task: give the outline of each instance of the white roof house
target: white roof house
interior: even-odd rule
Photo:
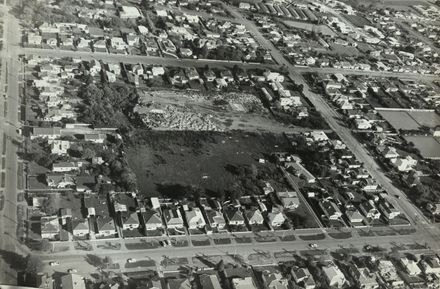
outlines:
[[[419,275],[421,272],[421,270],[417,263],[413,260],[411,260],[407,258],[401,258],[400,261],[401,265],[405,268],[406,273],[408,273],[408,275],[413,276]]]
[[[132,19],[137,18],[142,16],[142,15],[138,8],[137,8],[133,6],[122,6],[120,12],[119,11],[121,19]]]
[[[346,279],[345,276],[337,266],[333,264],[330,265],[325,267],[323,267],[323,271],[326,277],[329,286],[334,286],[338,288],[340,288],[346,283]]]
[[[62,286],[63,289],[86,289],[86,287],[85,282],[83,277],[77,274],[70,274],[66,275],[61,278]]]

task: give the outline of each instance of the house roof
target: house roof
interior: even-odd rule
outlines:
[[[88,230],[89,228],[89,224],[87,220],[83,219],[72,220],[72,225],[73,231],[78,230]]]
[[[96,218],[96,222],[98,231],[104,231],[115,230],[115,225],[114,221],[111,217],[107,216],[99,216]]]
[[[138,213],[136,212],[134,212],[128,215],[124,215],[123,219],[123,223],[124,225],[139,224],[139,220]]]
[[[205,289],[220,289],[222,288],[218,279],[217,275],[213,274],[212,275],[204,274],[202,275],[200,275],[200,283],[202,288]]]
[[[146,224],[162,224],[162,220],[158,212],[157,212],[153,210],[147,210],[144,212],[142,212],[142,215]]]
[[[171,289],[191,289],[191,287],[190,280],[185,278],[186,279],[169,279],[168,282],[168,288]]]
[[[85,282],[82,276],[81,276],[77,274],[70,274],[66,275],[61,278],[62,286],[63,289],[86,289]]]
[[[229,208],[225,210],[226,215],[229,221],[244,221],[244,218],[242,214],[238,209],[234,208]]]
[[[250,209],[252,210],[247,210],[245,214],[249,222],[255,222],[260,223],[264,221],[264,219],[261,213],[258,209]]]
[[[51,216],[47,217],[43,217],[41,220],[41,233],[49,233],[47,234],[54,233],[58,233],[60,229],[60,226],[59,221],[57,216]]]
[[[181,217],[181,215],[178,209],[164,209],[163,212],[165,219],[168,225],[183,225],[183,220]]]

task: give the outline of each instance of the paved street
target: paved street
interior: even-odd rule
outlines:
[[[2,146],[1,150],[6,152],[2,160],[5,161],[5,169],[6,179],[5,186],[2,190],[5,197],[5,204],[0,216],[0,249],[4,252],[10,252],[21,253],[16,237],[17,211],[17,169],[18,165],[17,152],[17,135],[16,130],[19,126],[19,74],[21,65],[18,60],[18,56],[16,48],[21,40],[18,21],[7,12],[8,7],[1,5],[5,15],[4,20],[4,34],[5,32],[3,51],[1,52],[2,70],[2,76],[0,86],[2,90],[6,91],[6,97],[4,103],[1,104],[7,107],[0,109],[0,118],[7,120],[0,122],[0,135],[6,138],[6,142],[1,141],[1,145],[6,144],[6,150]],[[16,274],[8,265],[1,260],[0,267],[0,280],[2,280],[2,284],[16,284]],[[3,102],[3,96],[0,101]]]
[[[205,59],[184,59],[166,58],[153,56],[141,55],[112,54],[100,52],[93,52],[77,51],[54,49],[28,48],[18,48],[19,54],[30,55],[36,55],[44,57],[68,57],[79,58],[85,60],[101,60],[105,62],[112,63],[121,62],[129,64],[135,64],[139,63],[144,64],[183,67],[203,67],[207,65],[212,68],[217,67],[223,67],[227,66],[231,67],[236,64],[240,65],[241,67],[250,69],[255,68],[280,69],[279,65],[272,64],[250,63],[244,63],[240,61],[215,60]],[[404,79],[412,79],[425,80],[429,81],[439,79],[438,75],[410,73],[387,72],[379,71],[368,71],[348,69],[332,68],[304,67],[292,66],[287,60],[280,63],[289,63],[293,68],[296,73],[304,73],[311,72],[326,74],[340,73],[350,75],[367,75],[373,77],[392,77]],[[277,52],[271,49],[272,56],[277,62],[281,57],[285,57],[274,47]],[[261,38],[256,39],[264,42],[266,47],[273,46],[271,42],[265,39],[260,33]],[[254,31],[258,31],[256,26]]]
[[[298,239],[291,242],[276,242],[260,243],[256,242],[243,244],[213,245],[196,247],[192,246],[188,247],[172,247],[141,250],[127,250],[124,246],[119,250],[106,250],[97,248],[94,244],[94,251],[71,250],[59,253],[45,254],[41,256],[48,270],[65,271],[71,268],[75,268],[81,273],[85,275],[96,272],[96,268],[86,262],[85,261],[88,254],[97,255],[101,257],[110,256],[115,263],[120,263],[122,269],[127,259],[132,258],[137,260],[150,259],[154,260],[158,266],[162,260],[167,257],[172,258],[183,257],[188,259],[191,264],[191,259],[198,255],[230,255],[237,254],[243,257],[246,262],[250,256],[262,251],[270,254],[273,260],[274,253],[286,251],[297,251],[310,250],[309,243],[315,243],[319,244],[318,249],[325,249],[331,251],[339,249],[342,247],[349,248],[356,248],[361,252],[365,245],[379,246],[389,249],[394,246],[404,244],[424,244],[423,235],[414,234],[412,235],[397,235],[389,236],[361,237],[356,235],[352,238],[346,240],[334,239],[330,237],[319,241],[309,241]],[[48,265],[49,261],[55,261],[59,261],[60,265],[52,268]]]

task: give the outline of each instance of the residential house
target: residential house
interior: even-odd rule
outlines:
[[[52,141],[51,142],[51,152],[52,154],[61,155],[65,155],[67,154],[69,149],[70,149],[70,141],[64,140],[54,140]]]
[[[246,277],[240,278],[232,278],[232,285],[234,289],[257,289],[257,288],[254,281],[252,277]]]
[[[148,209],[142,212],[141,210],[142,219],[141,220],[142,226],[146,231],[162,229],[163,225],[162,220],[160,215],[157,211]]]
[[[380,211],[377,209],[375,204],[373,200],[369,200],[361,203],[359,207],[361,212],[363,213],[365,217],[373,219],[379,219],[381,215]]]
[[[224,217],[222,213],[216,210],[205,210],[206,214],[209,225],[213,228],[224,229],[226,223]]]
[[[379,209],[384,216],[387,220],[391,220],[400,215],[400,211],[388,200],[383,199],[379,204]]]
[[[314,289],[316,288],[316,284],[313,277],[307,268],[305,268],[293,267],[291,270],[291,274],[295,283],[301,286],[305,289]]]
[[[115,237],[117,234],[116,226],[114,220],[110,216],[102,215],[97,215],[95,218],[95,223],[94,234],[96,238],[102,238]]]
[[[121,19],[136,19],[140,17],[142,17],[142,15],[140,11],[137,7],[131,6],[121,6],[119,11],[119,15]]]
[[[184,226],[183,220],[179,209],[177,208],[176,208],[168,209],[168,208],[163,210],[164,219],[165,219],[168,230],[169,229],[173,228],[174,229],[179,228],[183,228]]]
[[[61,284],[63,289],[86,289],[85,279],[81,276],[77,274],[68,274],[61,277]]]
[[[404,286],[404,282],[398,275],[395,267],[391,261],[381,259],[378,264],[378,268],[380,276],[382,277],[388,286],[391,286],[391,288],[397,288],[402,287]]]
[[[66,172],[79,171],[80,168],[77,162],[54,162],[52,166],[52,172]]]
[[[339,208],[334,202],[327,200],[319,202],[319,205],[323,211],[326,217],[330,220],[337,220],[341,218],[342,217],[342,213]]]
[[[192,288],[190,280],[186,278],[178,278],[174,279],[168,279],[167,281],[168,289],[190,289]]]
[[[138,214],[138,210],[135,199],[131,196],[127,194],[123,193],[116,193],[111,196],[112,201],[115,214],[117,215],[118,222],[121,227],[125,230],[134,230],[139,228],[140,224]]]
[[[412,156],[408,156],[404,158],[399,158],[391,159],[391,164],[398,170],[402,172],[407,172],[412,170],[417,164],[417,160],[411,157]]]
[[[333,286],[337,288],[342,288],[346,282],[346,280],[345,276],[339,268],[334,264],[329,264],[329,265],[322,268],[322,270],[325,276],[329,286]]]
[[[216,75],[213,70],[209,69],[204,72],[204,76],[207,82],[212,82],[216,79]]]
[[[286,219],[283,213],[277,209],[276,208],[272,208],[272,212],[269,212],[267,215],[268,220],[269,224],[272,228],[276,228],[282,226],[286,220]]]
[[[151,69],[153,77],[154,76],[161,76],[165,74],[165,71],[163,67],[161,66],[153,66]]]
[[[38,138],[48,139],[53,140],[58,138],[61,137],[61,128],[59,127],[46,127],[48,128],[42,127],[34,127],[31,136],[31,140]]]
[[[295,191],[286,191],[284,192],[277,192],[276,194],[281,203],[285,209],[295,209],[299,207],[300,203],[298,196],[298,193]]]
[[[362,215],[356,208],[352,207],[353,208],[347,209],[345,213],[347,217],[350,222],[350,223],[354,224],[358,224],[363,222],[364,221],[364,217]]]
[[[435,255],[431,256],[425,257],[424,261],[422,262],[423,266],[423,270],[425,274],[433,274],[440,275],[440,259],[436,256]]]
[[[288,280],[282,276],[280,272],[275,272],[263,271],[262,276],[263,282],[265,286],[265,288],[272,289],[288,289],[289,287]]]
[[[42,43],[42,36],[39,35],[35,33],[29,33],[27,36],[27,44],[30,46],[40,47]]]
[[[78,237],[88,237],[89,233],[89,224],[87,219],[75,219],[73,220],[72,221],[72,232],[73,236]]]
[[[70,174],[59,174],[47,173],[46,176],[46,182],[49,187],[61,189],[62,188],[73,187],[75,184],[75,176]]]
[[[409,259],[405,257],[406,258],[402,258],[399,260],[401,265],[409,276],[416,276],[420,274],[422,272],[416,261]]]
[[[375,289],[379,288],[379,285],[377,281],[376,282],[377,277],[375,274],[371,273],[369,269],[365,267],[361,268],[360,268],[355,265],[351,265],[349,271],[353,278],[356,282],[359,289]]]
[[[193,208],[190,210],[185,211],[185,215],[189,230],[190,229],[205,228],[203,227],[207,226],[200,208],[195,207],[197,208]]]
[[[263,224],[264,220],[264,218],[262,214],[259,209],[253,208],[252,209],[246,210],[245,213],[246,218],[248,221],[249,225],[256,225]]]
[[[240,210],[234,207],[228,207],[224,209],[226,217],[229,225],[240,226],[240,225],[244,225],[244,218]]]
[[[60,225],[59,221],[58,216],[45,216],[41,218],[41,235],[42,239],[55,240],[59,238],[60,230]]]
[[[199,279],[201,286],[201,288],[206,289],[222,289],[222,286],[221,286],[217,275],[215,274],[201,274],[200,276],[199,274]]]

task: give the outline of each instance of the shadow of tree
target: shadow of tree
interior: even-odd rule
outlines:
[[[26,258],[21,255],[14,252],[12,252],[4,250],[0,250],[0,255],[5,262],[14,270],[19,271],[25,270],[26,266]]]

